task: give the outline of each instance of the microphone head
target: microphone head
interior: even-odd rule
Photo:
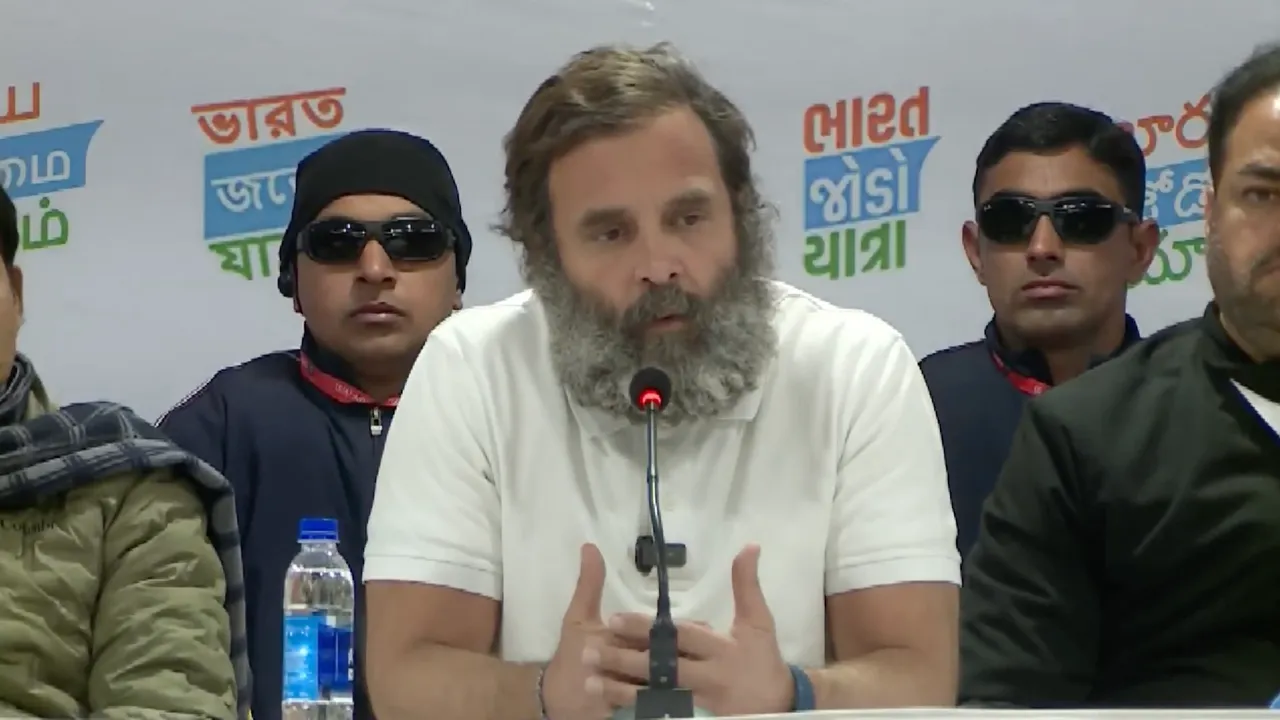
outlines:
[[[647,410],[651,408],[658,411],[662,410],[668,404],[672,391],[672,381],[667,373],[657,367],[645,367],[638,371],[633,377],[630,383],[629,394],[632,402],[639,410]]]

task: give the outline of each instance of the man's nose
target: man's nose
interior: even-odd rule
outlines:
[[[381,283],[392,277],[394,272],[394,264],[381,244],[371,237],[365,244],[358,259],[357,266],[361,278],[371,283]]]
[[[1026,252],[1029,264],[1055,264],[1061,261],[1064,249],[1064,244],[1049,216],[1042,216],[1038,220],[1029,240]]]
[[[663,285],[675,282],[681,273],[680,251],[680,240],[669,236],[663,232],[652,232],[639,239],[636,245],[641,257],[638,266],[638,276],[643,282],[654,285]]]

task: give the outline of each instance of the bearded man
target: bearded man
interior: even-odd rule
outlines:
[[[769,219],[751,173],[752,132],[741,112],[666,45],[643,50],[609,47],[580,53],[533,94],[506,140],[505,232],[521,249],[529,293],[455,315],[431,334],[410,375],[379,471],[365,560],[370,693],[378,717],[483,720],[598,720],[631,705],[648,676],[647,642],[657,583],[635,566],[636,536],[648,536],[644,433],[627,391],[632,373],[649,364],[666,370],[674,384],[660,433],[666,537],[685,548],[671,580],[681,659],[678,676],[700,707],[719,716],[851,707],[953,705],[956,691],[958,557],[937,420],[913,355],[897,331],[867,313],[837,308],[772,280]]]

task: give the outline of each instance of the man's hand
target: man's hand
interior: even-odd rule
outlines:
[[[635,687],[625,679],[600,673],[589,661],[599,653],[598,648],[625,648],[613,639],[613,634],[604,625],[601,615],[601,601],[605,576],[604,561],[597,547],[588,543],[581,548],[580,571],[576,587],[563,619],[560,640],[556,651],[543,676],[543,699],[545,712],[549,720],[608,720],[615,708],[634,703]],[[617,697],[624,702],[613,702]]]
[[[787,713],[793,706],[793,679],[778,646],[773,619],[762,592],[758,577],[759,546],[749,545],[734,559],[731,573],[735,612],[733,623],[728,636],[718,634],[702,623],[678,623],[678,645],[681,655],[678,670],[679,686],[693,690],[696,706],[721,716]],[[600,670],[630,677],[648,677],[648,653],[618,649],[616,645],[601,651],[598,657]],[[651,615],[624,614],[612,617],[609,627],[621,642],[634,643],[646,642],[652,622]]]

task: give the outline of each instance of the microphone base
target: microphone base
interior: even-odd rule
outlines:
[[[649,688],[643,688],[638,691],[634,715],[634,720],[662,720],[668,718],[696,718],[692,691],[685,689],[656,690]]]

